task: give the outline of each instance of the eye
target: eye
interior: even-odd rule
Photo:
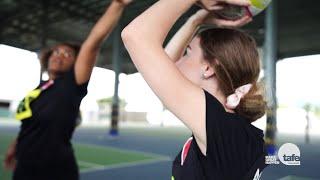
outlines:
[[[190,45],[188,45],[184,53],[184,57],[185,56],[189,55],[190,51],[191,51],[191,49]]]
[[[56,56],[59,55],[59,51],[58,50],[54,50],[52,53],[52,55]]]
[[[183,54],[183,56],[189,55],[188,54],[188,50],[186,49]]]
[[[191,48],[188,46],[184,52],[184,56],[188,56],[190,52]]]

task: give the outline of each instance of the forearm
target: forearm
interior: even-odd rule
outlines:
[[[160,0],[154,5],[138,17],[127,26],[122,33],[123,38],[125,42],[129,43],[132,39],[139,41],[139,44],[144,43],[151,44],[162,47],[163,42],[169,31],[178,18],[194,4],[198,0]],[[165,12],[166,15],[161,15]],[[176,5],[179,4],[179,6]]]
[[[89,46],[93,49],[95,49],[99,48],[102,43],[108,36],[112,31],[118,22],[124,10],[125,6],[121,3],[117,1],[112,1],[112,2],[103,15],[94,26],[85,42],[84,41],[84,45]]]
[[[4,168],[8,170],[14,170],[16,165],[16,148],[17,140],[15,139],[10,145],[7,150],[4,160]]]
[[[14,139],[8,147],[6,155],[7,158],[12,157],[16,156],[15,155],[17,142],[17,138],[15,139]]]
[[[197,30],[198,26],[201,24],[200,20],[197,19],[192,16],[186,22],[178,31],[172,38],[167,45],[166,44],[165,50],[168,55],[172,60],[174,62],[175,62],[180,59],[180,58],[183,54],[188,44],[192,39]]]
[[[12,144],[16,145],[17,143],[17,138],[13,140]]]
[[[90,77],[93,68],[101,45],[104,39],[108,37],[111,32],[118,22],[125,7],[126,6],[122,3],[114,0],[103,15],[94,26],[85,42],[83,43],[75,64],[75,69],[76,81],[79,85],[84,83],[88,81]]]
[[[14,139],[10,145],[10,149],[15,152],[16,150],[17,143],[17,139],[18,138]]]

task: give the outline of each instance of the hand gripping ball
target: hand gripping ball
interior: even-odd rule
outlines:
[[[250,0],[252,5],[245,7],[230,5],[225,5],[224,9],[214,12],[225,19],[234,20],[238,19],[244,16],[244,15],[248,15],[252,17],[255,16],[260,13],[265,9],[266,9],[269,4],[270,4],[271,0]]]

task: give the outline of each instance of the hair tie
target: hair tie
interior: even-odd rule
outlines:
[[[239,104],[241,99],[249,92],[252,87],[252,84],[247,84],[242,86],[241,86],[236,89],[234,94],[229,95],[227,98],[227,100],[226,107],[230,109],[235,109]]]

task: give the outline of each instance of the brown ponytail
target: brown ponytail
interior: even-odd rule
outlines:
[[[252,89],[241,99],[240,103],[235,110],[236,110],[236,112],[250,120],[250,122],[252,122],[260,118],[265,114],[267,106],[265,99],[263,88],[263,86],[259,83],[255,83],[254,85],[253,83]]]
[[[264,98],[264,92],[261,84],[257,82],[260,71],[260,63],[257,48],[254,39],[245,33],[234,29],[209,29],[203,31],[198,35],[200,38],[200,42],[204,57],[212,66],[215,70],[216,77],[220,88],[226,97],[234,93],[236,88],[249,83],[253,85],[250,91],[241,99],[240,103],[235,110],[237,113],[247,118],[251,123],[264,115],[266,110],[266,102]]]

